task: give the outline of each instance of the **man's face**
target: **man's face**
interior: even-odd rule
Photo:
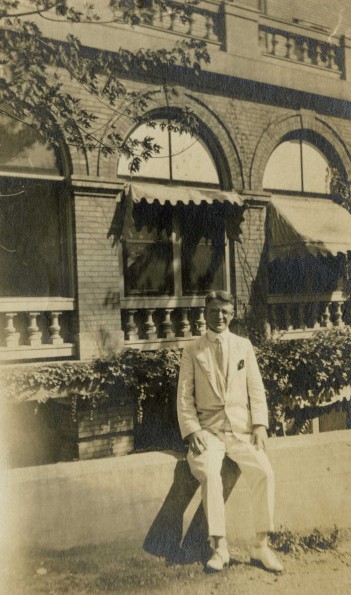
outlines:
[[[215,299],[210,301],[208,305],[205,309],[204,315],[209,329],[217,333],[220,333],[226,329],[229,325],[233,317],[233,307],[230,303],[226,303],[220,300]]]

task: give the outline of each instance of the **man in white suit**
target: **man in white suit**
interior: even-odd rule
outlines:
[[[197,478],[201,486],[203,503],[208,525],[209,540],[213,553],[207,564],[207,570],[218,571],[230,562],[226,537],[225,516],[221,470],[223,460],[226,455],[237,463],[252,492],[256,537],[251,556],[252,562],[261,564],[269,571],[281,572],[283,567],[267,544],[267,533],[273,530],[274,488],[274,478],[272,469],[265,451],[267,439],[268,414],[264,387],[251,342],[230,332],[228,327],[233,317],[234,300],[232,295],[226,292],[213,291],[206,296],[205,305],[206,333],[184,348],[180,370],[177,403],[179,424],[182,436],[189,444],[188,460],[192,474]]]

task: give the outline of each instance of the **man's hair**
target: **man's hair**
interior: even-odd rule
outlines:
[[[228,303],[234,306],[234,298],[232,294],[228,292],[224,291],[212,291],[207,294],[207,295],[205,299],[205,306],[207,307],[211,301],[216,300],[218,300],[224,303]]]

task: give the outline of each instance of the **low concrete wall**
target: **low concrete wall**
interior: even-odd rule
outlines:
[[[34,545],[60,549],[85,544],[96,544],[113,540],[133,540],[142,543],[162,509],[168,524],[166,531],[172,530],[170,524],[182,522],[171,511],[184,512],[183,531],[187,527],[200,501],[200,495],[179,454],[169,452],[136,454],[121,457],[9,470],[4,472],[1,509],[3,514],[2,523],[3,540],[11,544]],[[348,430],[315,435],[269,439],[269,453],[276,476],[276,528],[283,526],[293,530],[306,530],[316,527],[351,527],[351,434]],[[249,537],[253,534],[250,497],[244,478],[240,477],[226,504],[229,542]]]

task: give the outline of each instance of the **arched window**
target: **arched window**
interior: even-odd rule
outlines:
[[[123,252],[124,288],[126,296],[138,295],[145,296],[168,295],[178,296],[201,295],[212,289],[227,289],[225,258],[225,229],[223,204],[216,203],[210,204],[205,200],[196,206],[186,200],[182,203],[182,195],[186,197],[187,186],[196,186],[201,194],[201,188],[219,188],[222,175],[216,164],[220,159],[213,148],[214,143],[190,134],[178,132],[167,126],[171,120],[158,117],[155,121],[155,129],[144,124],[134,131],[130,138],[141,140],[148,136],[161,147],[160,153],[141,164],[140,171],[132,175],[138,185],[144,184],[146,188],[149,183],[167,186],[174,185],[179,189],[179,202],[161,205],[156,199],[152,205],[143,200],[132,208],[134,221],[124,233]],[[120,157],[118,167],[118,176],[130,179],[127,158]]]
[[[0,296],[26,297],[33,296],[68,296],[70,291],[67,237],[67,198],[63,181],[62,168],[57,152],[43,142],[33,130],[9,117],[0,116]]]
[[[144,124],[138,127],[131,135],[131,139],[142,140],[146,137],[152,137],[153,141],[161,147],[160,153],[141,163],[140,171],[133,173],[133,177],[166,180],[177,182],[205,184],[219,184],[218,172],[213,158],[205,144],[201,139],[186,132],[181,133],[167,128],[168,120],[158,118],[155,122],[155,129]],[[121,157],[118,166],[118,176],[129,176],[128,162],[125,157]]]
[[[329,194],[332,168],[343,169],[334,150],[326,140],[308,131],[297,131],[284,137],[269,157],[263,177],[263,189],[273,191],[287,191],[307,193]]]

